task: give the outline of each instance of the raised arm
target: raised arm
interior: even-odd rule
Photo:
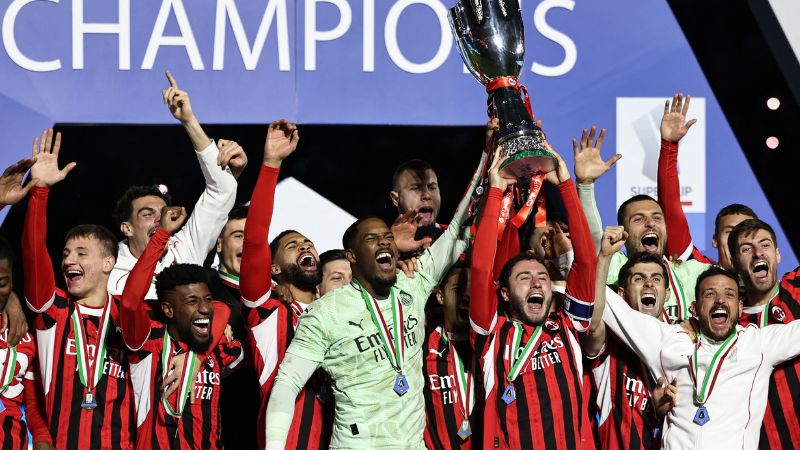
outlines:
[[[73,162],[68,164],[62,169],[58,169],[58,158],[62,134],[57,133],[53,139],[53,129],[42,132],[41,141],[36,137],[33,142],[33,157],[37,158],[31,169],[31,177],[38,180],[29,200],[22,237],[22,256],[25,273],[24,282],[26,302],[34,312],[43,312],[53,304],[55,291],[55,281],[52,263],[46,247],[47,219],[47,206],[50,187],[61,181],[77,164]]]
[[[606,328],[602,319],[605,303],[606,281],[612,255],[620,250],[624,245],[627,235],[622,226],[609,226],[604,232],[600,251],[598,255],[595,288],[595,303],[592,317],[588,332],[585,336],[582,345],[585,355],[593,357],[601,352],[606,342]]]
[[[498,243],[498,222],[503,194],[508,187],[516,182],[516,179],[504,178],[500,173],[499,168],[507,158],[500,158],[501,146],[495,152],[489,172],[489,183],[490,187],[476,233],[471,261],[470,299],[469,312],[470,321],[473,329],[476,333],[485,335],[490,333],[496,324],[498,302],[493,269]]]
[[[573,139],[574,161],[575,159],[574,170],[577,183],[580,204],[587,221],[592,238],[595,252],[600,251],[601,240],[603,235],[602,223],[596,203],[594,192],[594,184],[596,180],[606,173],[623,156],[617,153],[607,161],[603,161],[600,152],[606,133],[605,129],[601,130],[596,140],[596,127],[592,126],[590,130],[584,129],[580,141]]]
[[[659,358],[662,342],[667,334],[679,325],[669,325],[654,317],[634,310],[614,291],[607,287],[605,288],[606,301],[603,313],[603,321],[611,332],[615,334],[624,345],[636,353],[639,358],[643,360],[653,373],[659,373]]]
[[[294,417],[295,403],[297,396],[318,367],[320,363],[287,353],[286,357],[281,364],[278,373],[266,411],[266,450],[284,450],[289,431]]]
[[[241,296],[246,305],[251,307],[258,306],[268,299],[271,291],[271,275],[272,258],[268,242],[269,227],[272,219],[276,186],[282,161],[296,150],[299,139],[299,132],[296,125],[283,120],[277,120],[269,125],[265,142],[263,159],[258,179],[251,199],[250,208],[245,226],[240,281]]]
[[[35,158],[29,158],[27,159],[22,159],[6,168],[0,176],[0,210],[7,205],[12,205],[17,203],[28,194],[28,193],[39,180],[35,179],[31,179],[27,184],[23,185],[22,182],[25,175],[35,162]]]
[[[691,126],[696,122],[695,118],[686,123],[686,118],[691,96],[684,98],[682,94],[676,94],[671,101],[666,101],[660,129],[661,133],[661,145],[658,163],[658,201],[664,212],[668,239],[666,245],[666,251],[669,256],[677,256],[682,260],[689,259],[694,249],[690,231],[680,200],[680,184],[678,176],[678,143],[686,134]]]
[[[180,89],[171,74],[167,71],[167,76],[170,86],[162,91],[163,98],[173,116],[181,122],[192,142],[207,186],[196,203],[194,209],[185,226],[175,236],[182,244],[174,247],[177,262],[202,265],[209,251],[214,247],[217,237],[227,221],[227,214],[234,205],[237,187],[235,176],[243,170],[247,160],[243,150],[234,141],[220,141],[222,150],[206,135],[193,112],[188,93]]]
[[[171,235],[182,225],[186,218],[186,211],[180,207],[164,207],[161,212],[160,226],[149,241],[144,251],[132,269],[122,294],[120,305],[120,325],[126,345],[132,350],[139,350],[147,339],[150,332],[150,321],[144,301],[149,289],[156,266],[162,255]]]

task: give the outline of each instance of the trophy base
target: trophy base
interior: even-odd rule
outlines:
[[[555,169],[555,159],[550,155],[540,151],[524,151],[513,155],[501,165],[500,171],[504,176],[513,177],[519,180],[528,180],[534,175],[540,173],[546,173]]]

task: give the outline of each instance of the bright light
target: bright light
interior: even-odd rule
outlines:
[[[773,136],[771,136],[767,138],[766,143],[767,147],[772,150],[776,149],[779,145],[780,143],[778,138]]]
[[[775,110],[779,109],[780,105],[781,104],[779,99],[775,97],[772,97],[767,100],[767,107],[771,110]]]

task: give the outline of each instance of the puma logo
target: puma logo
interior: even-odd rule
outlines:
[[[431,353],[436,354],[441,358],[443,357],[443,353],[448,349],[446,348],[445,348],[440,351],[436,351],[436,350],[432,348],[428,351]]]
[[[352,321],[348,321],[348,324],[353,325],[351,326],[357,327],[363,331],[364,331],[363,327],[362,326],[363,318],[357,323],[356,323]]]

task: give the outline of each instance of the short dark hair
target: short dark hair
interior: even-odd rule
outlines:
[[[14,255],[11,247],[8,241],[4,237],[0,236],[0,261],[5,260],[12,264]]]
[[[358,235],[358,226],[362,223],[368,220],[373,219],[384,220],[376,216],[365,216],[358,219],[347,228],[344,233],[342,240],[343,246],[345,250],[352,249],[355,247],[355,241]]]
[[[319,256],[319,266],[320,268],[324,267],[328,263],[333,261],[342,260],[347,260],[346,254],[345,250],[341,249],[334,249],[323,252]]]
[[[249,211],[249,206],[244,204],[235,204],[232,208],[228,214],[228,221],[235,220],[246,219]]]
[[[737,266],[737,262],[738,246],[737,242],[740,237],[752,234],[760,230],[767,230],[777,248],[777,242],[775,233],[772,227],[765,222],[759,219],[748,219],[739,223],[729,234],[727,243],[730,256],[735,267]]]
[[[398,184],[401,176],[407,171],[422,172],[429,170],[433,171],[433,167],[426,161],[419,159],[413,159],[400,164],[395,170],[392,179],[392,190],[396,192],[399,188]]]
[[[139,198],[149,196],[155,196],[164,200],[167,205],[171,205],[171,198],[168,193],[162,193],[157,185],[146,186],[140,185],[130,186],[118,200],[114,208],[113,216],[117,225],[129,220],[133,212],[133,207],[132,203]]]
[[[712,265],[697,277],[695,288],[695,300],[700,299],[700,286],[703,280],[710,277],[720,275],[727,277],[735,282],[739,298],[741,299],[741,293],[739,290],[740,279],[737,273],[733,271],[725,269],[717,265]]]
[[[159,301],[166,301],[166,296],[169,292],[173,291],[179,286],[197,283],[205,283],[207,286],[210,282],[209,271],[201,266],[192,264],[181,263],[167,267],[158,274],[155,279],[156,293]]]
[[[72,239],[79,238],[92,238],[98,240],[100,244],[107,256],[113,256],[116,260],[118,253],[118,242],[114,234],[107,228],[105,226],[93,224],[80,224],[70,229],[65,236],[65,243]]]
[[[509,280],[514,267],[519,263],[523,261],[536,261],[542,264],[547,270],[552,281],[555,275],[552,264],[550,264],[543,258],[538,255],[526,252],[523,252],[510,259],[502,268],[499,279],[500,287],[509,288],[510,286]],[[559,274],[557,278],[562,278]]]
[[[667,270],[666,266],[663,261],[662,257],[646,252],[639,252],[630,257],[620,269],[618,277],[617,286],[626,287],[629,279],[631,276],[631,270],[634,265],[640,263],[651,263],[656,264],[661,268],[664,279],[665,286],[669,286]]]
[[[291,229],[287,229],[278,234],[270,243],[270,251],[273,258],[276,256],[280,247],[280,243],[281,239],[289,234],[294,233],[301,234],[296,231]]]
[[[715,221],[715,233],[718,232],[720,224],[721,218],[732,215],[745,215],[750,217],[754,219],[758,219],[757,215],[751,208],[747,206],[742,204],[735,203],[726,206],[721,209],[716,216]]]
[[[648,195],[643,194],[639,194],[632,197],[624,201],[620,206],[617,213],[617,221],[618,225],[623,225],[623,221],[627,206],[633,203],[644,201],[650,201],[658,203],[654,198]]]

